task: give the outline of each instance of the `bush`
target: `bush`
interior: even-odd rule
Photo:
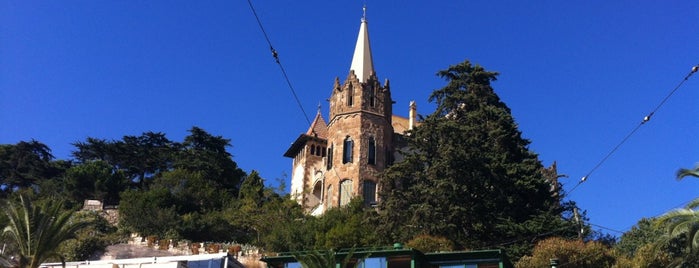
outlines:
[[[447,251],[453,251],[455,247],[453,242],[447,238],[439,236],[433,236],[424,234],[422,235],[417,235],[411,240],[406,243],[406,246],[416,249],[424,253],[432,252]]]

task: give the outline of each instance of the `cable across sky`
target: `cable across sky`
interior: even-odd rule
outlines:
[[[668,94],[654,109],[643,118],[641,122],[630,131],[626,136],[587,173],[581,179],[567,194],[569,195],[579,186],[584,182],[605,162],[632,136],[636,133],[637,130],[641,128],[644,124],[650,121],[652,117],[666,102],[691,76],[699,70],[699,65],[694,65],[690,71]]]

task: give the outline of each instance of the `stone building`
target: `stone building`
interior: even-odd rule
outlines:
[[[327,123],[319,110],[310,127],[293,142],[284,155],[293,159],[291,185],[291,196],[311,214],[320,215],[329,208],[346,205],[353,197],[362,196],[366,206],[371,206],[377,202],[378,194],[378,174],[399,157],[395,152],[401,147],[401,136],[415,125],[416,107],[414,101],[409,104],[409,118],[393,115],[391,92],[388,79],[381,83],[374,69],[367,25],[367,20],[363,16],[349,72],[343,83],[336,77],[329,101],[329,114]]]

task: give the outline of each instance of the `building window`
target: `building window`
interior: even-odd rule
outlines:
[[[327,156],[327,160],[326,167],[327,165],[327,170],[329,170],[332,168],[333,162],[333,151],[334,145],[330,144],[332,145],[328,148]]]
[[[372,181],[366,180],[363,183],[363,197],[365,206],[369,207],[375,205],[376,203],[376,185],[377,184]]]
[[[315,153],[315,146],[313,145],[310,146],[310,151],[311,155],[314,155]]]
[[[352,181],[348,179],[346,179],[341,182],[340,187],[340,206],[344,206],[344,205],[348,204],[351,199],[352,195]]]
[[[353,154],[353,141],[351,137],[347,136],[344,141],[343,152],[343,164],[352,162]]]
[[[322,157],[326,157],[326,149],[325,147],[321,147],[321,155]]]
[[[376,142],[374,138],[375,137],[369,137],[368,148],[368,164],[375,165],[376,163]]]
[[[369,94],[370,106],[373,107],[375,106],[375,88],[372,86],[370,86],[369,90]]]
[[[353,97],[354,93],[353,86],[351,84],[348,86],[347,95],[347,106],[353,106]]]
[[[327,189],[326,201],[327,207],[328,209],[333,207],[333,201],[332,203],[333,197],[333,189],[332,185],[329,185]]]
[[[392,152],[388,149],[390,148],[385,148],[385,166],[387,167],[393,164],[393,160],[394,160]]]

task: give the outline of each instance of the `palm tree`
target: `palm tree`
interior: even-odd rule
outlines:
[[[699,254],[699,209],[699,197],[689,203],[686,207],[673,210],[659,217],[657,222],[657,226],[667,225],[667,233],[660,241],[661,244],[667,245],[667,243],[673,240],[682,241],[683,238],[686,243],[682,246],[684,249],[682,256],[675,259],[671,264],[674,267],[680,267],[685,264],[692,262],[696,262]]]
[[[321,251],[316,251],[308,252],[300,254],[293,254],[294,258],[300,263],[303,268],[336,268],[338,263],[337,262],[339,257],[345,255],[339,264],[340,264],[340,267],[347,268],[352,268],[357,267],[359,262],[363,259],[367,258],[368,255],[362,257],[354,263],[350,263],[353,257],[356,257],[354,253],[354,247],[345,254],[333,250]]]
[[[33,204],[27,197],[20,195],[19,202],[8,202],[5,210],[8,220],[8,224],[3,230],[3,234],[7,235],[15,245],[18,251],[15,257],[16,267],[21,268],[35,268],[39,267],[41,263],[51,260],[59,260],[64,263],[64,258],[56,251],[61,243],[72,238],[75,233],[89,225],[89,222],[77,222],[71,221],[72,211],[62,211],[63,201],[56,201]]]
[[[677,180],[680,180],[684,178],[685,177],[692,177],[699,178],[699,165],[698,165],[693,168],[695,169],[687,169],[683,168],[679,169],[676,175]]]

